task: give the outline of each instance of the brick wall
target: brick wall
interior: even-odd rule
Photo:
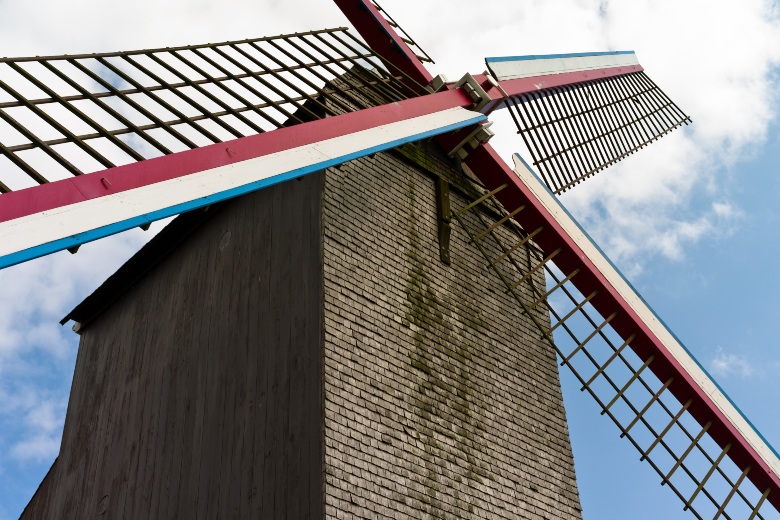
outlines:
[[[323,215],[324,235],[324,324],[325,501],[327,518],[581,518],[580,507],[555,355],[491,270],[484,269],[485,261],[460,228],[453,227],[450,266],[440,262],[433,174],[462,179],[444,160],[425,157],[425,171],[396,155],[378,154],[326,172]],[[469,203],[466,197],[451,193],[453,210]],[[510,242],[512,231],[504,227],[499,232]],[[532,283],[545,285],[538,276]]]

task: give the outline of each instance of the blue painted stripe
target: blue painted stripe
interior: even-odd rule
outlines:
[[[533,55],[498,57],[488,57],[484,59],[488,63],[492,63],[516,61],[541,60],[544,59],[571,58],[598,56],[618,55],[635,54],[635,51],[608,51],[606,52],[572,53],[566,54]]]
[[[582,227],[566,208],[552,192],[531,167],[517,152],[515,155],[536,178],[552,198],[591,243],[644,304],[651,313],[683,349],[690,358],[696,364],[752,429],[756,435],[760,438],[773,454],[780,459],[780,455],[758,430],[711,375],[676,335],[666,324],[649,304],[598,245]]]
[[[135,227],[233,198],[340,164],[355,159],[383,151],[476,124],[487,120],[486,116],[480,114],[470,119],[399,139],[345,155],[286,172],[242,186],[163,209],[54,241],[0,257],[0,269],[4,268],[115,234]]]

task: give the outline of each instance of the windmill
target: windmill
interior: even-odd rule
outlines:
[[[657,322],[651,312],[638,301],[632,291],[602,258],[599,252],[588,241],[578,237],[579,231],[556,202],[529,173],[530,168],[521,161],[517,162],[517,172],[522,183],[509,173],[488,146],[480,144],[491,136],[481,111],[488,112],[503,104],[509,105],[526,139],[548,187],[554,191],[566,189],[580,180],[581,176],[593,173],[684,122],[685,116],[672,110],[669,114],[664,111],[669,104],[642,73],[632,53],[550,57],[542,59],[488,59],[492,76],[466,76],[451,86],[441,79],[437,81],[425,71],[418,58],[408,52],[408,45],[393,29],[394,22],[385,19],[373,4],[365,4],[362,10],[346,4],[343,9],[371,48],[389,62],[379,63],[378,68],[386,67],[401,78],[377,89],[377,96],[388,96],[394,103],[391,109],[378,110],[371,108],[334,116],[345,122],[341,125],[327,124],[337,120],[302,122],[316,117],[318,111],[289,97],[266,102],[272,106],[296,106],[285,114],[290,117],[300,117],[302,125],[260,134],[252,141],[238,141],[225,146],[219,144],[138,164],[139,176],[145,176],[148,190],[135,195],[122,184],[132,176],[121,168],[83,177],[56,185],[74,187],[107,210],[86,208],[87,201],[54,188],[56,183],[3,196],[9,201],[2,207],[8,224],[6,236],[19,238],[15,246],[11,239],[4,243],[16,248],[4,252],[5,263],[9,264],[61,248],[75,249],[80,243],[116,231],[120,227],[132,227],[145,224],[152,219],[219,202],[223,194],[228,197],[281,180],[341,163],[351,158],[440,134],[441,145],[451,154],[459,158],[486,187],[485,202],[494,197],[527,232],[529,237],[540,246],[541,256],[535,270],[547,269],[550,260],[556,266],[550,270],[550,277],[558,276],[552,288],[560,292],[541,295],[551,299],[573,286],[584,299],[572,301],[571,310],[560,311],[560,327],[565,328],[581,309],[593,306],[603,319],[592,324],[592,332],[580,337],[570,351],[560,351],[560,358],[573,368],[577,356],[591,357],[588,344],[610,326],[623,341],[601,337],[605,341],[611,341],[617,354],[606,358],[597,367],[596,376],[606,377],[608,368],[616,360],[622,362],[621,353],[634,350],[641,360],[627,382],[653,388],[647,401],[639,403],[624,399],[627,406],[636,406],[635,418],[619,426],[634,443],[631,431],[646,424],[646,418],[655,415],[654,406],[665,407],[667,395],[675,395],[682,408],[661,410],[669,414],[667,422],[655,430],[656,438],[649,445],[637,446],[652,464],[656,464],[650,455],[667,448],[665,438],[673,428],[682,428],[686,417],[691,414],[701,426],[701,431],[684,431],[683,435],[691,435],[691,450],[698,450],[703,447],[700,439],[711,436],[722,451],[703,454],[713,463],[712,470],[699,477],[691,495],[681,496],[689,507],[699,495],[709,497],[718,509],[727,506],[735,496],[747,502],[752,497],[743,495],[748,482],[755,482],[759,492],[752,503],[754,509],[766,502],[772,503],[772,484],[778,478],[770,466],[772,454],[764,452],[761,440],[753,437],[740,418],[718,394],[718,390],[707,387],[704,396],[699,387],[708,384],[675,341]],[[8,150],[7,156],[21,170],[34,177],[39,174],[37,169],[24,159],[23,151],[37,147],[44,150],[66,169],[73,165],[53,149],[59,142],[45,142],[25,130],[25,126],[7,117],[5,121],[28,138],[30,142]],[[215,187],[202,180],[197,181],[189,188],[172,190],[153,181],[184,183],[184,176],[193,179],[206,162],[217,170],[231,166],[231,175],[217,174],[215,182],[226,182]],[[47,213],[64,203],[75,206],[59,214],[73,217],[70,221],[57,216],[56,225],[64,227],[64,233],[42,236],[50,231],[56,231],[55,226],[45,221],[34,231],[17,226],[37,220],[31,212]],[[272,170],[279,178],[249,178],[236,184],[234,172],[244,176],[241,164],[252,164],[247,161],[256,161],[249,170],[257,171],[257,164],[268,164],[270,168],[281,162],[280,170]],[[677,455],[680,463],[675,462],[669,467],[656,469],[675,487],[673,476],[686,473],[685,459],[691,452],[686,445]],[[61,132],[95,160],[107,159],[83,142],[96,136],[78,136],[66,128],[59,127]],[[615,398],[603,398],[594,390],[594,397],[600,400],[607,413],[634,389],[631,385],[617,386]],[[729,491],[719,499],[710,497],[709,486],[718,478],[731,479]],[[100,135],[136,159],[140,152],[133,150],[133,143],[125,142],[108,132]],[[177,73],[159,62],[154,53],[148,52],[121,58],[137,64],[141,59],[151,59],[172,74]],[[147,142],[165,154],[168,147],[158,139],[143,133],[146,129],[136,128],[134,134],[148,136]],[[741,472],[730,478],[719,464],[728,459],[734,460]],[[186,146],[197,145],[191,138],[173,131],[160,122],[157,128],[163,128]],[[71,57],[69,63],[83,74],[93,73],[93,81],[100,82],[102,76],[80,66],[79,57]],[[24,106],[35,113],[37,105],[9,90],[18,107]],[[478,230],[471,235],[476,245],[486,238],[492,238],[488,230]],[[47,91],[47,82],[36,84],[51,99],[68,102],[55,92]],[[56,64],[44,59],[31,61],[55,74]],[[27,69],[20,62],[9,60],[7,64],[23,76]],[[103,89],[128,98],[130,94],[121,92],[103,79]],[[660,376],[662,382],[656,386],[642,378],[651,372]],[[109,69],[115,56],[83,58],[97,60]],[[591,374],[581,378],[584,387],[590,391],[595,380]],[[460,223],[462,215],[457,212],[445,218],[445,222]],[[135,206],[142,209],[127,213],[113,214],[126,206]],[[112,109],[93,93],[93,102],[107,110]],[[293,155],[282,156],[290,145],[301,146]],[[302,162],[289,171],[291,157],[302,158]],[[317,140],[307,140],[305,129],[318,135]],[[323,138],[332,139],[333,148],[324,148]],[[209,97],[196,83],[186,85]],[[76,229],[68,226],[80,226],[89,221],[92,227]],[[175,198],[187,191],[188,197],[197,201]],[[160,199],[166,199],[157,206],[146,206],[147,201],[156,203]],[[136,91],[144,91],[144,86],[139,83],[132,86]],[[741,432],[733,441],[728,435],[736,430]],[[357,132],[366,137],[365,143],[354,137]],[[508,280],[508,290],[512,290],[517,282]],[[123,72],[114,65],[112,72],[120,76]],[[603,117],[602,111],[613,110],[609,118]],[[545,229],[554,231],[546,242]],[[703,419],[707,412],[714,413],[714,418]],[[212,102],[217,103],[220,99],[211,92]],[[455,134],[451,132],[461,127],[468,129]],[[270,141],[266,150],[258,143]],[[234,117],[242,119],[240,112],[234,110]],[[560,74],[561,67],[567,67],[566,75]],[[111,194],[112,201],[107,201],[103,194]],[[370,79],[364,88],[370,88],[374,79]],[[433,92],[421,90],[430,84]],[[22,241],[34,236],[32,244]],[[96,221],[95,216],[105,217],[105,221]],[[548,336],[551,332],[542,328],[541,332]],[[157,174],[165,175],[163,179],[154,179]],[[186,114],[181,114],[179,120],[187,120]],[[226,130],[223,121],[214,120]],[[593,81],[593,74],[598,74],[599,81]],[[133,77],[122,77],[131,84]],[[309,37],[325,38],[321,33]],[[144,115],[151,119],[154,114],[148,112]],[[34,77],[26,76],[27,81],[35,81]],[[179,82],[187,82],[187,78],[180,77]],[[223,107],[223,111],[230,112],[231,107]],[[181,181],[176,180],[177,173],[183,177]],[[653,107],[644,113],[641,108]],[[57,121],[49,120],[48,124],[55,125]],[[124,170],[131,170],[135,166],[129,165]],[[376,30],[379,23],[384,32]],[[523,215],[531,213],[526,222]],[[74,95],[91,96],[84,92]],[[377,126],[382,132],[373,132]],[[544,68],[534,70],[538,64]],[[99,135],[104,129],[96,129]],[[639,130],[634,125],[644,126]],[[114,112],[113,117],[122,116]]]

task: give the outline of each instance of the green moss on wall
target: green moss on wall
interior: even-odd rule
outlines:
[[[441,458],[453,458],[458,465],[466,467],[465,479],[481,483],[490,477],[489,469],[477,452],[483,443],[479,437],[484,428],[474,411],[472,368],[475,356],[479,356],[479,347],[465,338],[484,337],[486,325],[475,302],[466,294],[472,294],[470,286],[437,291],[433,278],[434,266],[429,263],[430,251],[423,250],[418,228],[418,208],[424,203],[417,200],[416,186],[410,178],[407,188],[408,208],[406,258],[407,262],[405,323],[411,330],[414,347],[409,360],[410,370],[415,371],[419,381],[411,405],[415,418],[415,428],[423,445],[423,463],[426,468],[426,477],[422,483],[426,491],[423,501],[428,507],[427,513],[436,518],[444,514],[437,494],[446,485]],[[458,496],[458,506],[468,511],[474,510],[474,496]]]

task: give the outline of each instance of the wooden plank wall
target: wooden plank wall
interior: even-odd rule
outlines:
[[[21,518],[77,519],[88,518],[288,518],[323,518],[322,355],[322,174],[314,174],[233,201],[222,209],[169,257],[83,331],[59,459]]]

